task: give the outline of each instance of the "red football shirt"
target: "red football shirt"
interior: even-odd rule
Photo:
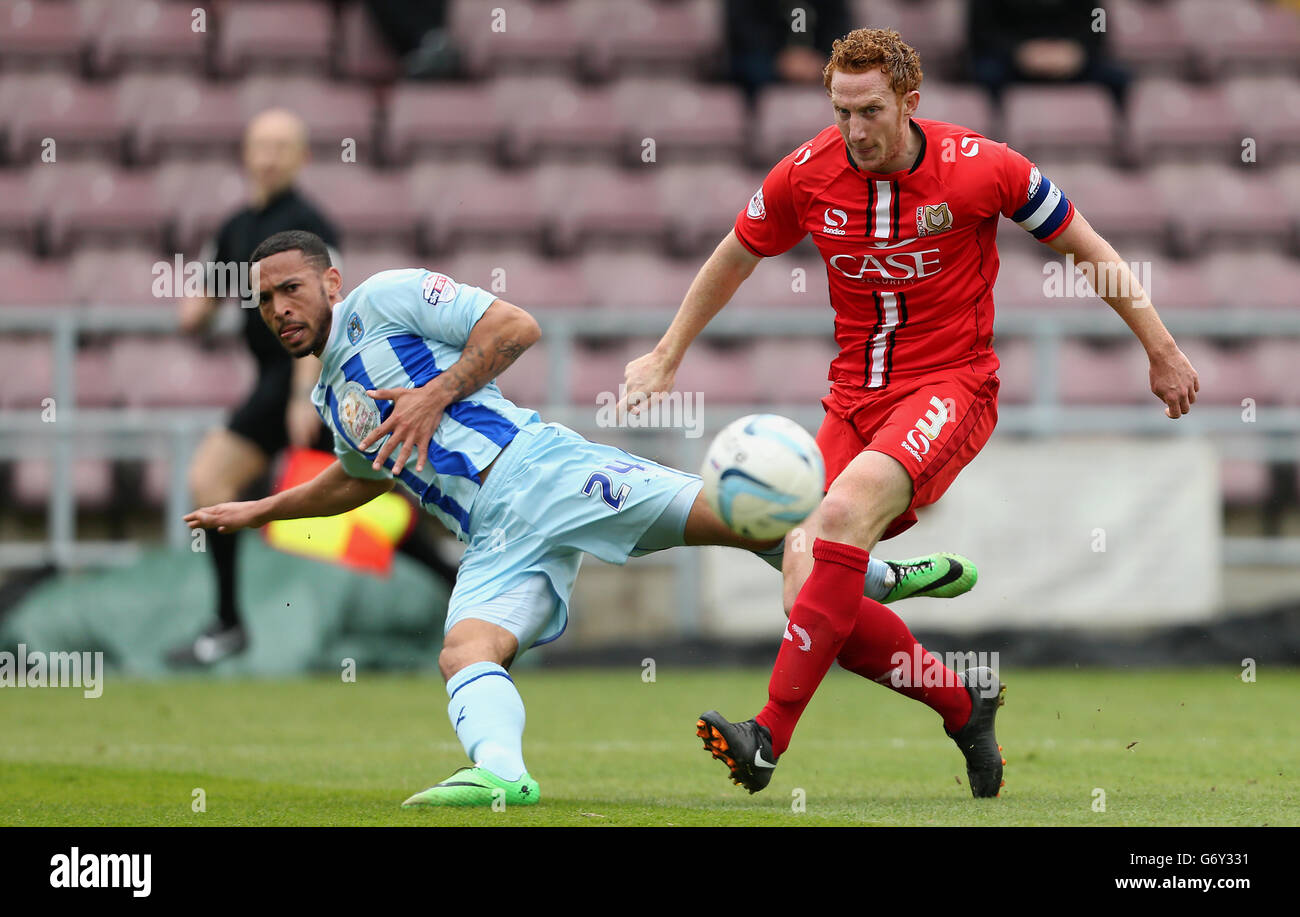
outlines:
[[[752,253],[765,257],[786,252],[810,232],[826,264],[840,353],[829,368],[831,381],[880,390],[894,381],[961,366],[992,373],[999,366],[991,346],[994,315],[992,293],[999,264],[995,241],[999,215],[1006,215],[1045,242],[1062,232],[1073,218],[1073,205],[1028,159],[1006,146],[957,125],[924,119],[912,119],[924,139],[916,161],[910,168],[887,174],[862,171],[853,162],[838,129],[832,125],[777,163],[735,223],[735,234]]]

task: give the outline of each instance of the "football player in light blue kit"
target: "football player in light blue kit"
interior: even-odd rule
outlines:
[[[228,532],[281,519],[335,515],[355,508],[402,483],[467,546],[448,608],[440,668],[447,683],[449,720],[473,763],[408,800],[403,805],[534,804],[541,795],[523,760],[524,706],[507,670],[519,652],[558,638],[567,624],[568,602],[584,552],[617,565],[636,555],[681,545],[717,544],[749,549],[777,567],[783,543],[750,541],[732,532],[706,505],[699,477],[593,442],[504,398],[493,380],[540,336],[538,325],[528,313],[482,290],[425,269],[390,270],[371,276],[343,299],[341,276],[319,237],[296,231],[272,235],[253,252],[262,317],[292,356],[319,355],[324,368],[311,399],[334,435],[337,462],[311,481],[262,500],[204,506],[185,517],[190,526]],[[896,599],[908,595],[905,575],[889,583],[883,560],[874,587]]]

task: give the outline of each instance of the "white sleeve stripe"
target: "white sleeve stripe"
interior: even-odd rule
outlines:
[[[1063,194],[1057,186],[1053,185],[1045,196],[1042,202],[1033,213],[1018,223],[1025,229],[1031,232],[1039,227],[1053,213]]]

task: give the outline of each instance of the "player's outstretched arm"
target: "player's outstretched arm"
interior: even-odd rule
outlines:
[[[1160,319],[1147,293],[1142,288],[1126,262],[1122,261],[1113,247],[1092,228],[1077,210],[1070,224],[1059,236],[1047,243],[1060,254],[1073,255],[1076,265],[1092,263],[1099,294],[1125,322],[1142,344],[1149,358],[1151,391],[1165,404],[1167,416],[1175,419],[1189,412],[1199,389],[1199,380],[1196,372]]]
[[[625,393],[617,408],[619,416],[626,410],[638,415],[650,397],[671,391],[675,374],[690,345],[707,324],[730,300],[743,281],[748,278],[760,260],[740,243],[733,230],[727,234],[697,274],[667,332],[651,352],[630,362],[625,369]]]
[[[351,477],[337,460],[311,480],[288,490],[256,501],[230,502],[199,508],[184,517],[190,528],[214,528],[221,532],[233,532],[243,528],[258,527],[277,520],[337,515],[363,505],[378,496],[391,490],[396,482],[392,479],[366,479]]]
[[[492,302],[470,331],[460,358],[445,371],[420,388],[375,390],[367,392],[372,398],[394,401],[394,407],[388,418],[362,441],[360,448],[364,452],[387,433],[392,434],[377,453],[372,467],[378,471],[400,444],[394,467],[400,469],[413,454],[417,457],[416,471],[421,473],[426,462],[429,444],[446,408],[451,404],[479,390],[511,365],[523,352],[540,338],[540,326],[528,312],[498,298]]]

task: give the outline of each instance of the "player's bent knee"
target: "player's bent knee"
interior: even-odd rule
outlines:
[[[852,542],[858,540],[860,530],[864,529],[871,510],[847,492],[836,493],[832,491],[823,500],[819,508],[821,533],[820,537],[833,541]]]
[[[503,628],[480,620],[468,619],[456,624],[446,636],[443,648],[439,655],[439,669],[446,681],[464,668],[479,662],[490,662],[507,667],[513,661],[518,645],[513,635]]]

